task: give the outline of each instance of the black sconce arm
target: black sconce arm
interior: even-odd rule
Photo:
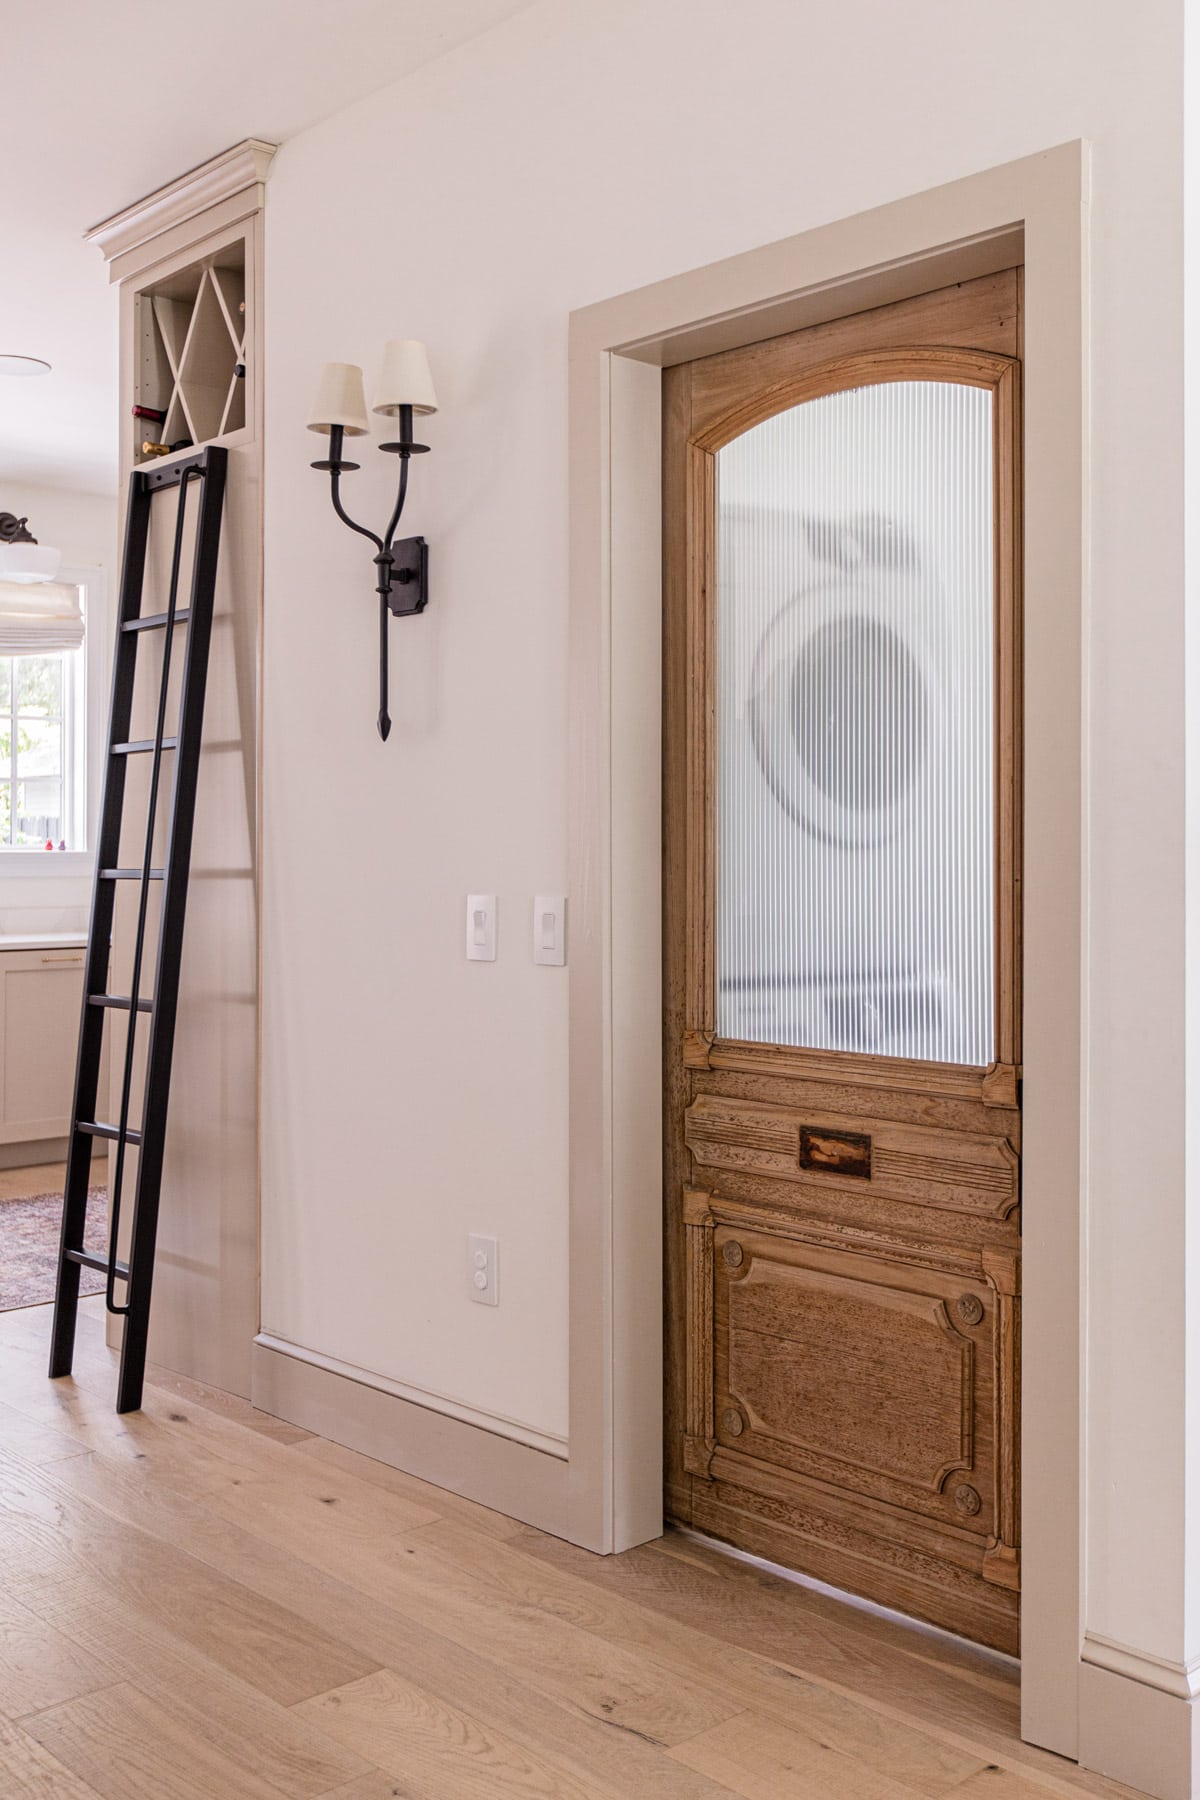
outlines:
[[[333,424],[329,430],[329,457],[311,466],[330,473],[332,505],[336,514],[352,531],[369,539],[375,545],[376,586],[380,604],[380,705],[377,724],[381,738],[386,739],[392,726],[388,709],[388,644],[387,611],[401,617],[422,613],[428,601],[428,548],[422,536],[394,541],[407,495],[409,458],[429,447],[412,442],[412,407],[403,405],[399,410],[399,440],[379,446],[383,451],[400,456],[400,469],[396,502],[383,539],[354,520],[347,512],[340,497],[340,476],[361,466],[343,459],[344,427]],[[394,589],[406,590],[403,599]]]
[[[330,470],[332,503],[337,516],[352,530],[366,537],[375,545],[377,550],[382,551],[384,547],[383,542],[372,531],[354,521],[346,511],[340,499],[339,482],[342,469],[335,467]],[[350,468],[356,465],[344,464],[342,468]]]
[[[386,531],[384,541],[380,548],[385,551],[390,551],[405,503],[408,479],[409,458],[404,454],[401,458],[398,492],[394,509]]]

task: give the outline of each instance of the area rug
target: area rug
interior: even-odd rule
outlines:
[[[61,1226],[63,1197],[60,1191],[0,1201],[0,1312],[40,1304],[54,1300]],[[107,1253],[107,1190],[103,1187],[90,1187],[84,1247],[103,1255]],[[94,1270],[81,1269],[80,1294],[94,1294],[104,1290],[104,1277]]]

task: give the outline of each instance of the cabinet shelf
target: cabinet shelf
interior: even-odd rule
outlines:
[[[136,323],[138,347],[136,404],[166,413],[162,424],[134,416],[133,462],[140,464],[156,459],[143,453],[143,441],[177,443],[186,439],[198,447],[242,429],[246,423],[246,351],[247,323],[244,240],[240,240],[136,293]]]

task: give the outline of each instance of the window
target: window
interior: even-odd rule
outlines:
[[[80,851],[86,849],[85,710],[85,649],[81,648],[0,657],[0,854],[15,852]]]

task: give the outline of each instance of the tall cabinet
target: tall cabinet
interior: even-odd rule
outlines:
[[[251,1347],[258,1325],[258,739],[262,558],[262,238],[265,185],[274,146],[248,139],[90,231],[120,289],[120,414],[122,490],[134,468],[216,442],[227,446],[229,457],[163,1181],[150,1342],[151,1360],[234,1393],[249,1396]],[[152,533],[144,610],[152,612],[168,580],[174,505],[164,493]],[[152,735],[161,642],[140,649],[133,735]],[[132,910],[118,913],[112,946],[115,982],[130,963]],[[122,1079],[125,1018],[112,1013],[112,1081]],[[131,833],[144,832],[144,816],[129,786],[126,812]],[[145,1065],[138,1053],[134,1096]],[[132,1184],[126,1181],[126,1216],[132,1202]]]

